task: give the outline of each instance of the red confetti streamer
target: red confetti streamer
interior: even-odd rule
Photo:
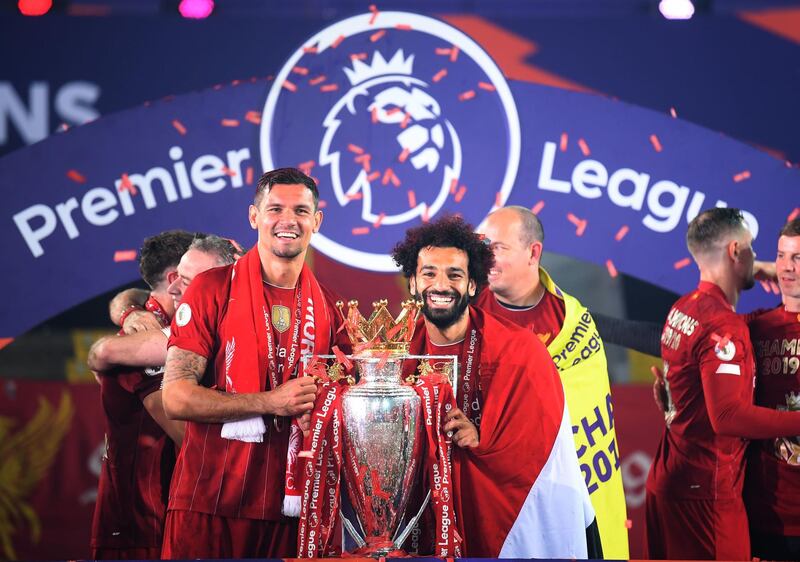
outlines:
[[[125,190],[129,192],[133,195],[137,195],[137,190],[135,186],[131,181],[127,173],[123,173],[121,177],[121,182],[118,191],[122,191]]]
[[[366,60],[368,57],[367,53],[361,52],[363,53],[352,53],[350,56],[351,60]]]
[[[370,230],[371,229],[368,226],[364,227],[358,227],[351,229],[352,235],[364,235],[369,234]]]
[[[257,125],[261,125],[261,114],[256,111],[248,111],[245,116],[245,120],[249,122]]]
[[[413,29],[411,25],[407,24],[398,24],[394,26],[395,29],[403,31],[410,31]]]
[[[422,222],[425,223],[429,222],[429,209],[427,205],[428,204],[423,204],[423,212],[421,218]]]
[[[348,200],[360,200],[363,198],[363,194],[360,190],[358,192],[350,194],[346,196]]]
[[[472,99],[476,96],[476,94],[474,90],[468,90],[458,95],[458,100],[461,101],[466,101]]]
[[[566,152],[567,148],[568,140],[568,136],[566,132],[565,132],[561,134],[560,141],[560,149],[562,152]]]
[[[372,14],[369,21],[369,25],[373,25],[375,22],[379,13],[378,8],[374,5],[370,5],[369,8],[372,13]]]
[[[691,259],[687,257],[687,258],[682,259],[674,263],[674,269],[678,270],[686,267],[690,265],[691,263]]]
[[[583,154],[583,155],[588,157],[590,155],[590,151],[588,146],[586,142],[583,138],[578,139],[578,144]]]
[[[382,212],[381,212],[378,217],[373,223],[373,227],[377,229],[381,226],[382,222],[386,215],[386,213]]]
[[[403,150],[398,157],[399,162],[404,163],[407,159],[410,153],[410,152],[409,148],[404,148]]]
[[[453,195],[456,193],[456,189],[458,185],[458,178],[453,178],[451,181],[449,190],[451,195]]]
[[[224,127],[238,127],[240,124],[239,120],[233,119],[222,119],[220,124]]]
[[[374,124],[378,122],[377,108],[373,107],[371,111],[371,122]]]
[[[677,118],[677,113],[674,107],[670,107],[670,114],[672,117],[673,118]]]
[[[342,364],[348,370],[352,369],[353,365],[352,363],[339,348],[338,346],[333,346],[332,350],[338,362]]]
[[[292,72],[300,75],[304,76],[308,75],[309,71],[309,69],[304,67],[296,66],[292,69]]]
[[[338,84],[328,84],[320,87],[321,92],[330,92],[338,90],[339,87]]]
[[[451,49],[447,48],[436,48],[435,50],[435,54],[440,55],[449,55],[451,51]]]
[[[14,338],[0,338],[0,349],[4,348],[10,344],[14,341]]]
[[[658,138],[655,134],[651,134],[649,138],[651,143],[653,147],[656,152],[661,152],[662,150],[662,146],[659,139]]]
[[[370,36],[370,41],[374,43],[381,39],[385,34],[386,32],[385,30],[381,30],[376,32]]]
[[[316,77],[310,80],[309,79],[309,84],[313,86],[315,86],[325,81],[326,80],[326,76],[324,75],[320,75]]]
[[[404,115],[403,119],[400,124],[401,128],[404,129],[407,127],[410,122],[410,115],[406,112]]]
[[[531,209],[531,210],[534,214],[538,215],[544,207],[545,205],[545,201],[541,200],[535,204]]]
[[[69,169],[66,174],[68,178],[77,183],[84,184],[87,180],[81,173],[73,169]]]
[[[617,270],[612,260],[608,259],[607,261],[606,259],[606,266],[610,276],[613,278],[617,278],[618,274]]]
[[[237,175],[237,172],[236,172],[225,166],[222,166],[221,171],[226,175],[230,177]]]
[[[633,525],[633,523],[631,519],[626,519],[625,523],[625,527],[628,529],[631,529]]]
[[[390,180],[395,187],[399,187],[400,181],[395,174],[391,168],[387,168],[384,173],[382,180],[382,185],[387,185]]]
[[[381,173],[377,170],[367,175],[367,180],[371,182],[375,180],[380,177]]]
[[[800,216],[800,207],[794,209],[788,217],[787,222],[791,221]]]
[[[463,198],[465,195],[467,190],[466,186],[461,185],[453,200],[457,203],[460,203]]]
[[[408,190],[407,194],[408,198],[409,207],[414,209],[417,205],[416,196],[414,190]]]
[[[336,48],[344,41],[345,37],[344,35],[340,35],[339,37],[332,42],[331,46],[332,48]]]
[[[568,220],[576,226],[576,235],[579,236],[583,235],[588,224],[588,221],[585,219],[581,219],[569,212],[567,215]]]
[[[711,337],[712,341],[716,342],[719,349],[724,349],[730,341],[731,335],[730,333],[726,333],[724,336],[720,336],[716,333],[712,333],[710,337]]]
[[[185,127],[179,120],[176,119],[172,121],[173,128],[174,127],[181,135],[185,135],[187,131]]]
[[[286,89],[291,92],[296,92],[297,90],[297,86],[288,80],[285,80],[282,86]]]
[[[311,171],[316,164],[314,160],[309,160],[298,164],[297,168],[307,175],[311,176]]]
[[[393,107],[388,110],[385,111],[386,115],[389,116],[390,116],[401,111],[402,110],[398,107]]]
[[[448,72],[447,69],[442,69],[440,70],[433,76],[432,81],[435,83],[439,82],[440,80],[446,76]]]
[[[306,54],[315,54],[319,51],[317,46],[311,46],[309,47],[303,47],[303,52]]]
[[[114,252],[114,262],[121,262],[132,261],[136,260],[137,254],[137,250],[119,250]]]
[[[615,240],[619,242],[620,241],[626,236],[629,231],[629,227],[627,225],[623,225],[618,231],[615,236]]]
[[[459,52],[460,51],[458,46],[453,46],[450,53],[450,62],[456,62]]]
[[[246,180],[245,180],[248,185],[252,185],[254,177],[254,170],[252,166],[251,166],[247,168],[246,175]]]
[[[350,143],[347,147],[349,151],[359,155],[364,154],[364,149],[354,144]]]
[[[324,200],[320,199],[319,201],[318,208],[321,209],[325,208],[327,206],[327,202]]]
[[[499,190],[496,194],[494,205],[498,208],[502,206],[502,194]]]
[[[748,179],[752,176],[749,170],[745,170],[733,176],[733,181],[737,183]]]
[[[496,87],[493,84],[482,81],[478,83],[478,87],[484,90],[492,92],[496,91]]]
[[[354,161],[361,164],[365,172],[369,173],[371,169],[371,154],[364,154],[363,155],[355,157]]]

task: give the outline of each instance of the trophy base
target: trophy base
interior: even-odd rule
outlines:
[[[400,558],[411,557],[408,553],[401,549],[398,549],[391,540],[383,539],[377,537],[373,537],[367,540],[367,544],[351,552],[343,553],[343,557],[375,558],[376,559],[389,557],[392,558]]]

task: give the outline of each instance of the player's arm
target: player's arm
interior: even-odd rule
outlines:
[[[226,393],[204,387],[199,384],[207,368],[207,359],[199,354],[175,346],[168,349],[162,397],[165,412],[169,419],[188,420],[207,423],[223,423],[266,414],[272,414],[282,416],[296,416],[312,410],[317,386],[311,377],[301,377],[290,380],[272,391],[253,393]]]
[[[109,302],[109,316],[114,324],[123,328],[124,332],[128,334],[149,330],[157,330],[162,327],[154,314],[144,309],[144,305],[150,295],[149,291],[135,288],[130,288],[119,293]]]
[[[162,396],[162,391],[158,390],[149,394],[141,401],[150,415],[156,422],[179,447],[181,445],[185,429],[185,422],[171,419],[166,416],[163,405]]]
[[[167,342],[167,336],[160,330],[149,330],[128,335],[118,336],[107,336],[100,339],[93,344],[89,351],[87,363],[90,369],[94,371],[105,371],[120,366],[128,366],[135,367],[164,365],[166,360]]]

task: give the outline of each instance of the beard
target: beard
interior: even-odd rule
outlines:
[[[469,293],[461,294],[456,291],[447,292],[435,291],[427,289],[422,292],[423,303],[422,312],[425,318],[441,330],[447,329],[458,321],[466,311],[470,301]],[[428,302],[429,295],[436,295],[454,297],[454,302],[449,308],[443,309],[433,309],[429,307]]]

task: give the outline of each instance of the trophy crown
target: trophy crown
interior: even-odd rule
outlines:
[[[372,302],[373,310],[368,319],[363,318],[358,308],[358,301],[350,300],[345,313],[343,301],[336,302],[345,319],[345,323],[348,335],[357,350],[361,348],[361,353],[371,351],[381,353],[387,352],[395,354],[404,354],[408,351],[409,343],[413,336],[418,315],[423,303],[412,299],[401,302],[402,310],[396,318],[388,311],[388,302],[385,298]]]

